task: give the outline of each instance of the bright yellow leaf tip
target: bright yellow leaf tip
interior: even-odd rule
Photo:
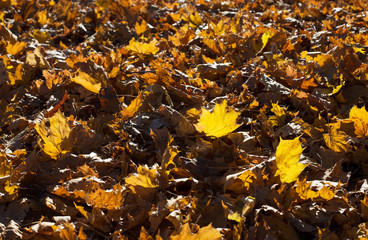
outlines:
[[[194,125],[199,132],[204,132],[207,136],[220,137],[224,136],[232,132],[242,124],[236,124],[236,120],[240,114],[233,109],[229,110],[227,108],[227,101],[225,100],[220,104],[216,104],[214,109],[212,113],[202,107],[202,113],[198,123]]]
[[[280,176],[281,182],[285,183],[289,183],[294,181],[298,179],[299,174],[304,170],[307,165],[298,162],[303,149],[299,140],[300,136],[292,140],[284,140],[280,137],[280,142],[276,150],[276,164],[278,169],[276,172],[276,176]]]

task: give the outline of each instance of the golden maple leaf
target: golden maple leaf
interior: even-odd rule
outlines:
[[[122,186],[123,185],[117,184],[115,185],[114,185],[112,190],[104,190],[100,188],[99,188],[95,191],[91,193],[87,193],[84,198],[89,205],[94,207],[108,209],[116,209],[120,208],[123,203]]]
[[[275,32],[271,30],[267,30],[267,31],[263,33],[261,38],[262,40],[262,47],[260,51],[262,51],[266,46],[269,41],[275,34]]]
[[[271,111],[275,114],[275,116],[271,116],[269,119],[271,123],[273,126],[277,126],[281,127],[281,126],[285,125],[285,121],[286,119],[287,113],[284,108],[278,105],[278,101],[276,104],[272,103],[272,107]]]
[[[348,139],[346,134],[342,131],[337,130],[337,127],[332,126],[329,133],[323,134],[323,137],[326,144],[329,148],[336,152],[346,152],[348,149],[347,141]]]
[[[220,104],[216,104],[212,113],[202,107],[202,113],[198,123],[194,125],[199,132],[204,132],[207,136],[220,137],[224,136],[232,132],[242,124],[236,124],[236,119],[241,114],[233,110],[227,110],[227,101],[225,100]]]
[[[3,185],[3,189],[10,195],[14,194],[18,188],[19,186],[15,184],[11,183],[11,176],[13,169],[12,165],[11,164],[6,158],[6,154],[0,152],[0,180],[2,181],[6,179],[6,180]],[[0,194],[2,194],[1,191]]]
[[[306,180],[302,180],[302,181],[297,180],[296,185],[295,191],[296,191],[301,199],[305,200],[309,199],[313,200],[317,198],[321,198],[328,201],[334,198],[336,191],[335,187],[329,184],[322,181],[319,181],[316,187],[316,184],[312,185],[314,182],[307,182]]]
[[[140,25],[139,22],[136,22],[135,27],[136,33],[139,35],[143,34],[145,32],[149,29],[147,22],[144,20],[143,19]]]
[[[8,77],[10,81],[10,83],[11,85],[15,85],[16,83],[21,81],[23,80],[24,72],[23,68],[23,64],[18,64],[18,65],[15,70],[15,73],[14,74],[8,71]]]
[[[94,78],[88,74],[82,71],[79,71],[78,69],[77,75],[69,80],[71,80],[71,81],[81,85],[88,90],[95,93],[99,93],[99,92],[101,88],[101,82]]]
[[[49,129],[46,125],[46,120],[44,119],[40,122],[36,122],[35,128],[37,132],[43,140],[43,143],[39,142],[41,147],[45,153],[49,155],[51,158],[56,159],[61,153],[65,153],[69,151],[69,147],[65,143],[69,136],[71,130],[69,126],[68,121],[64,114],[58,111],[55,115],[49,118],[50,124]]]
[[[300,136],[292,140],[284,140],[280,137],[280,142],[276,150],[276,164],[278,169],[276,172],[276,176],[280,176],[281,182],[285,183],[289,183],[295,181],[298,177],[300,173],[304,170],[307,165],[298,162],[303,149],[299,140]]]
[[[6,47],[7,53],[14,56],[23,51],[27,45],[27,43],[25,42],[17,42],[13,44],[9,43],[8,43]]]
[[[135,38],[132,38],[129,43],[129,44],[126,48],[126,49],[134,54],[143,55],[154,54],[158,52],[160,48],[156,47],[156,40],[151,41],[150,43],[142,43],[138,41],[135,40]]]
[[[159,175],[157,171],[158,170],[154,168],[150,169],[149,168],[145,166],[139,165],[138,170],[137,168],[137,173],[132,174],[125,178],[125,182],[127,185],[127,187],[131,189],[134,194],[138,194],[139,195],[143,198],[148,199],[155,193],[156,189],[159,185],[158,183],[158,179],[157,179]]]
[[[361,137],[368,136],[368,113],[365,108],[365,107],[358,108],[357,106],[353,106],[349,113],[349,119],[353,121],[354,123],[355,130],[354,133],[358,136],[356,137]]]
[[[222,236],[218,230],[212,227],[211,223],[208,226],[200,228],[197,233],[193,234],[192,235],[191,230],[188,222],[182,226],[180,233],[176,235],[170,237],[170,240],[183,240],[181,239],[190,240],[218,240],[222,239]]]

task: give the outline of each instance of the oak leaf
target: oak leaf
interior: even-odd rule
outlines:
[[[368,136],[368,113],[365,108],[364,106],[360,108],[356,107],[358,106],[353,106],[349,113],[349,119],[353,121],[354,123],[355,130],[354,133],[355,133],[357,137],[363,137]]]
[[[170,240],[183,240],[181,239],[190,240],[218,240],[222,239],[222,236],[218,230],[212,227],[211,223],[208,226],[200,228],[197,233],[193,234],[192,233],[188,222],[182,226],[180,233],[176,235],[170,237]]]
[[[35,128],[37,132],[40,136],[43,142],[44,143],[39,142],[41,147],[45,153],[49,155],[51,158],[56,159],[60,154],[68,152],[70,150],[66,143],[71,132],[71,130],[68,123],[68,119],[64,115],[64,114],[59,111],[49,118],[50,124],[49,129],[46,125],[46,120],[44,119],[40,122],[36,122]]]
[[[207,136],[220,137],[224,136],[232,132],[242,124],[236,124],[236,119],[241,114],[233,110],[227,110],[227,101],[225,100],[220,104],[216,104],[212,113],[202,107],[202,113],[198,123],[194,125],[199,132],[204,132]]]
[[[281,182],[285,183],[289,183],[294,181],[298,179],[299,174],[304,170],[307,165],[298,162],[303,149],[299,140],[300,136],[292,140],[284,140],[280,137],[280,142],[276,150],[276,164],[278,169],[276,172],[276,176],[280,176]]]

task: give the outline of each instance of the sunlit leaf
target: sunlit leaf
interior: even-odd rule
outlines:
[[[70,79],[71,81],[81,85],[88,90],[94,93],[99,93],[99,92],[101,88],[101,82],[88,74],[82,71],[78,71],[76,75]]]
[[[145,166],[139,165],[137,171],[137,173],[130,174],[129,176],[125,178],[125,182],[127,185],[127,187],[131,189],[133,193],[137,194],[146,199],[148,199],[152,196],[153,196],[155,192],[157,187],[159,187],[158,177],[159,175],[157,171],[158,170],[154,168],[150,169],[149,168]]]
[[[27,45],[27,43],[25,42],[17,42],[13,44],[9,43],[8,43],[6,47],[7,53],[14,56],[18,54],[24,50]]]
[[[20,64],[16,67],[15,72],[16,73],[10,73],[12,72],[8,71],[8,77],[10,81],[10,84],[13,85],[17,84],[19,82],[23,81],[24,74],[23,65],[24,64]]]
[[[129,43],[129,44],[126,48],[126,49],[134,54],[141,55],[155,54],[156,53],[160,50],[159,49],[156,45],[156,40],[154,40],[148,43],[144,43],[137,41],[133,38],[132,38]]]
[[[262,37],[262,48],[261,50],[265,48],[270,39],[275,35],[274,31],[270,30],[267,30],[267,31],[263,33],[261,39]]]
[[[227,109],[227,101],[225,100],[220,104],[216,104],[212,113],[202,107],[202,113],[200,118],[197,124],[195,124],[196,129],[200,132],[204,132],[207,136],[220,137],[224,136],[232,132],[240,126],[240,124],[237,124],[236,121],[240,113],[239,113],[232,109],[231,110]]]
[[[169,240],[184,240],[182,239],[189,240],[218,240],[222,239],[222,236],[219,231],[214,228],[213,228],[211,224],[205,227],[200,228],[197,233],[193,234],[191,231],[189,223],[185,223],[182,227],[180,232],[176,235],[172,235]]]
[[[139,25],[139,22],[136,22],[135,27],[136,32],[139,36],[140,35],[147,31],[148,29],[148,25],[146,21],[142,20],[142,21]]]
[[[275,116],[271,116],[269,119],[272,125],[275,126],[281,126],[285,125],[286,116],[287,116],[285,109],[278,105],[278,103],[274,104],[275,103],[272,103],[272,107],[271,111],[275,114]]]
[[[360,108],[356,107],[358,106],[353,106],[350,111],[349,114],[349,119],[351,119],[354,123],[355,130],[354,132],[357,136],[358,137],[363,137],[368,136],[368,113],[365,108],[364,106]]]
[[[348,141],[347,135],[343,132],[338,130],[334,127],[331,127],[329,133],[323,134],[323,137],[326,144],[329,148],[336,152],[346,152],[348,149],[349,145],[347,143],[347,139]]]
[[[68,119],[64,115],[64,114],[59,111],[49,119],[50,123],[50,127],[46,127],[46,119],[44,119],[40,122],[36,122],[35,128],[37,132],[40,136],[43,142],[40,141],[40,144],[44,152],[48,154],[51,158],[56,159],[60,154],[65,153],[69,151],[69,147],[62,143],[68,139],[71,130],[68,123]]]
[[[19,187],[18,185],[11,182],[11,176],[13,169],[13,168],[10,162],[8,162],[8,161],[5,154],[1,153],[0,154],[0,178],[2,181],[5,180],[3,187],[7,194],[11,195],[15,193]],[[0,192],[0,194],[4,194],[2,193]],[[0,188],[1,190],[1,186]]]
[[[299,174],[304,170],[307,165],[298,162],[303,149],[301,146],[300,137],[298,137],[292,140],[284,140],[280,137],[280,142],[276,150],[276,164],[278,169],[276,172],[276,176],[280,176],[281,182],[288,183],[292,182],[298,179]]]
[[[93,192],[85,194],[85,198],[86,202],[91,206],[106,209],[116,209],[120,208],[123,202],[122,187],[122,185],[118,184],[117,184],[112,188],[114,189],[106,190],[100,189],[100,188]]]

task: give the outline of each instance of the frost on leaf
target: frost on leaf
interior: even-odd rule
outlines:
[[[225,100],[220,104],[216,104],[214,109],[212,113],[202,107],[202,114],[197,124],[195,124],[196,129],[200,132],[204,132],[207,136],[220,137],[224,136],[232,132],[240,126],[240,124],[236,124],[236,119],[241,114],[233,110],[227,110],[227,101]]]
[[[70,146],[68,146],[67,141],[71,130],[69,126],[68,121],[64,114],[58,111],[55,115],[49,118],[50,127],[46,127],[46,119],[44,119],[40,122],[36,122],[35,128],[37,132],[40,136],[42,140],[39,143],[44,152],[50,156],[51,158],[56,159],[60,154],[68,152],[70,150]]]
[[[350,110],[349,114],[349,118],[354,122],[354,126],[355,130],[354,133],[358,136],[356,137],[361,137],[368,136],[368,113],[365,108],[366,107],[357,108],[359,107],[355,106]]]
[[[284,140],[280,137],[280,142],[276,150],[276,164],[278,169],[276,172],[276,176],[280,176],[281,182],[285,183],[289,183],[297,180],[299,175],[304,169],[307,165],[298,162],[303,149],[299,140],[300,136],[292,140]]]
[[[216,229],[210,224],[208,226],[200,228],[197,233],[193,234],[191,233],[191,229],[189,225],[189,223],[187,223],[183,225],[181,230],[179,234],[170,237],[170,240],[179,240],[183,239],[190,240],[218,240],[222,239],[222,236],[218,230]]]

